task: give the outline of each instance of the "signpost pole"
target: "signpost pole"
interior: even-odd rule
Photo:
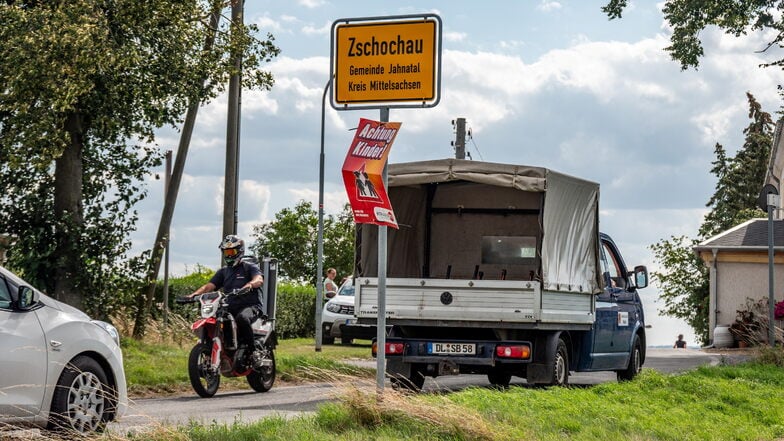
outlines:
[[[770,347],[774,347],[776,342],[775,333],[774,310],[775,305],[774,290],[774,235],[773,212],[779,205],[778,200],[779,196],[776,194],[767,194],[768,204],[767,208],[768,216],[768,254],[769,292],[768,339]]]
[[[378,393],[382,393],[384,389],[385,371],[386,310],[386,284],[387,262],[387,226],[378,226],[378,304],[377,327],[377,377],[377,389]],[[384,123],[389,121],[389,107],[382,107],[380,110],[380,122]],[[387,188],[388,181],[387,170],[387,164],[384,164],[382,176],[383,184],[384,188]]]
[[[324,214],[324,170],[325,156],[324,152],[325,136],[325,105],[326,99],[332,80],[331,76],[330,79],[325,86],[322,101],[321,126],[321,145],[319,161],[319,186],[318,219],[317,254],[317,274],[315,316],[316,327],[315,338],[315,352],[321,352],[322,348],[322,336],[323,330],[322,323],[323,291],[323,236],[324,224],[323,220]]]

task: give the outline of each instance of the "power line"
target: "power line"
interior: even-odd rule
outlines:
[[[468,132],[467,130],[468,137],[474,147],[479,155],[481,160],[484,161],[483,155],[479,149],[477,144],[476,144],[472,135],[472,130],[469,126]]]

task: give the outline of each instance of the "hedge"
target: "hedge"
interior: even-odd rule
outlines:
[[[316,296],[315,287],[289,283],[279,281],[277,287],[276,322],[275,327],[279,338],[313,337],[315,333],[315,302]],[[198,316],[198,310],[192,304],[178,305],[174,301],[177,297],[189,294],[209,281],[214,271],[206,267],[198,266],[194,272],[182,277],[169,278],[169,305],[170,311],[183,316],[187,321],[192,321]],[[159,306],[163,304],[162,282],[159,282],[156,291]],[[158,317],[161,313],[154,311],[153,316]]]

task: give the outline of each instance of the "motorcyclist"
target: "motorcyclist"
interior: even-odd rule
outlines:
[[[261,287],[263,279],[259,266],[253,263],[242,260],[245,248],[243,239],[235,235],[227,235],[219,245],[226,265],[214,274],[210,281],[193,292],[189,297],[195,296],[220,289],[227,293],[246,288],[253,289]],[[228,310],[236,320],[238,349],[235,354],[235,363],[242,361],[247,349],[253,347],[253,333],[251,324],[255,318],[262,314],[260,297],[252,291],[248,294],[228,297]]]

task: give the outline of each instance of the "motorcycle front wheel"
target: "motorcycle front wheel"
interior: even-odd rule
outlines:
[[[210,345],[198,344],[193,347],[190,353],[188,365],[188,371],[191,384],[194,390],[200,397],[207,398],[214,396],[218,389],[220,384],[220,374],[210,369],[211,349]]]
[[[246,378],[248,383],[255,392],[267,392],[273,385],[276,373],[276,366],[274,354],[274,351],[270,350],[269,353],[269,357],[272,362],[270,366],[265,366],[260,369],[260,371],[255,371],[255,370],[248,374]]]

